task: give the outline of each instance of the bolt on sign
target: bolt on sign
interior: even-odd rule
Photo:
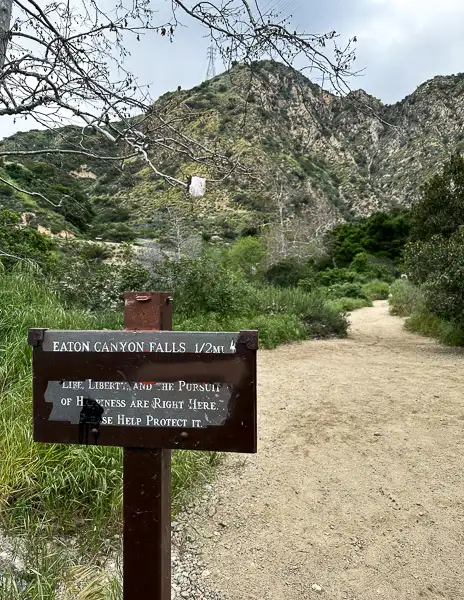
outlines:
[[[124,447],[124,600],[168,600],[170,595],[170,449],[254,453],[257,448],[256,390],[256,358],[258,343],[258,331],[224,332],[171,332],[171,296],[166,293],[130,293],[125,296],[125,331],[72,331],[33,329],[29,330],[29,342],[33,348],[33,409],[34,441],[47,443],[94,444]]]

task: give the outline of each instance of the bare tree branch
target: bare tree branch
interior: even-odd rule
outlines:
[[[169,19],[158,20],[149,0],[133,0],[129,3],[119,0],[110,12],[105,13],[96,0],[81,0],[77,3],[60,0],[42,4],[34,0],[0,0],[0,116],[31,118],[42,126],[54,127],[68,123],[82,125],[82,136],[78,145],[43,149],[0,148],[0,156],[31,156],[50,153],[73,154],[104,161],[122,161],[137,157],[144,161],[155,176],[174,186],[189,187],[181,178],[165,172],[160,157],[180,155],[190,162],[204,166],[207,181],[222,182],[234,171],[246,172],[250,167],[242,163],[236,153],[226,154],[189,134],[189,126],[199,116],[185,105],[185,96],[178,94],[155,109],[147,87],[142,85],[124,66],[129,53],[127,45],[129,37],[137,39],[146,34],[157,35],[173,41],[182,18],[191,23],[200,23],[219,51],[225,65],[238,61],[250,65],[260,58],[272,58],[291,66],[297,60],[315,76],[329,79],[337,89],[342,89],[354,59],[351,41],[341,50],[337,45],[337,33],[314,34],[293,29],[287,20],[271,12],[264,14],[255,0],[171,0]],[[92,130],[98,133],[111,148],[100,156],[87,133]]]
[[[119,156],[105,156],[95,154],[86,150],[57,148],[49,148],[34,150],[17,150],[13,151],[9,150],[2,150],[0,147],[0,156],[31,156],[47,154],[64,154],[79,155],[103,161],[123,161],[134,157],[138,155],[138,153],[134,152],[130,154]]]

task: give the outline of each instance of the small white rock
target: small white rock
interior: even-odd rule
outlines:
[[[319,585],[317,584],[313,584],[311,587],[312,590],[318,593],[321,593],[323,588]]]

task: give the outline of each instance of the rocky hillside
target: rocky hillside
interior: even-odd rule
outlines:
[[[0,176],[14,182],[22,190],[38,190],[50,199],[68,195],[65,205],[54,209],[41,198],[1,185],[0,204],[16,211],[33,213],[32,219],[56,231],[66,229],[75,233],[117,241],[135,236],[170,243],[175,238],[188,239],[187,232],[201,233],[204,239],[234,237],[276,221],[296,217],[308,225],[308,231],[323,228],[341,219],[348,219],[397,205],[409,205],[417,195],[422,182],[438,169],[451,152],[464,147],[464,75],[433,78],[396,105],[386,105],[362,91],[355,91],[342,98],[327,93],[300,74],[282,65],[265,61],[254,65],[253,72],[241,65],[191,90],[165,94],[154,107],[161,110],[175,101],[176,109],[190,114],[186,133],[232,157],[239,156],[247,171],[233,173],[222,182],[209,185],[206,197],[192,203],[182,190],[172,188],[158,178],[142,160],[130,159],[121,171],[119,165],[66,155],[41,157],[33,162],[9,157],[1,166]],[[55,131],[21,133],[1,142],[8,149],[37,149],[59,144],[64,148],[76,148],[82,133],[73,127]],[[153,160],[169,174],[185,181],[190,174],[209,174],[195,165],[165,151],[152,153]],[[108,153],[115,150],[94,133],[93,146]]]

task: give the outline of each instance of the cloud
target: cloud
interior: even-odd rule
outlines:
[[[451,74],[463,71],[464,39],[463,35],[464,7],[462,0],[372,0],[363,0],[356,2],[354,13],[340,24],[343,30],[358,35],[358,67],[365,67],[364,76],[355,82],[357,87],[362,87],[385,102],[394,102],[413,92],[416,87],[425,81],[437,75]]]
[[[262,7],[275,5],[288,13],[294,12],[293,23],[313,34],[334,30],[341,34],[340,43],[355,35],[358,39],[356,69],[364,69],[362,76],[353,79],[350,84],[353,89],[361,88],[385,102],[392,103],[413,92],[418,85],[438,74],[450,74],[464,71],[464,37],[463,33],[464,13],[464,1],[458,0],[327,0],[323,3],[318,0],[259,0]],[[127,66],[139,77],[142,84],[151,83],[151,93],[154,98],[181,85],[185,90],[198,84],[206,77],[208,40],[205,29],[183,16],[181,20],[185,26],[178,29],[173,43],[155,34],[146,34],[139,43],[132,39],[129,43],[130,55]],[[0,135],[8,135],[20,129],[30,129],[30,122],[13,124],[12,119],[2,118],[0,122]],[[101,0],[111,6],[112,0]],[[219,60],[216,67],[221,70]]]

